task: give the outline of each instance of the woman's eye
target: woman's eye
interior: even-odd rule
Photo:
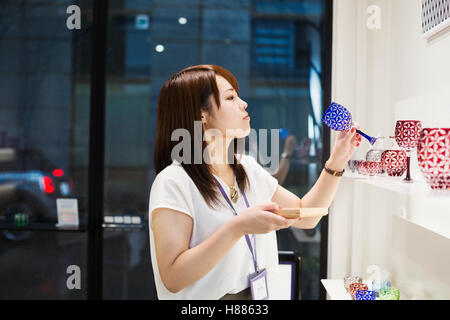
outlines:
[[[233,100],[234,98],[234,96],[231,96],[226,99],[228,100]]]

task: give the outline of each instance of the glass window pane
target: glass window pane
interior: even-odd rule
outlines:
[[[5,233],[12,231],[0,230],[0,284],[0,299],[87,299],[87,234],[78,232],[30,232],[29,240],[13,241],[8,240]],[[71,265],[79,268],[79,273],[68,269]],[[75,277],[80,274],[79,280]],[[79,288],[75,287],[79,282]]]
[[[104,266],[103,275],[104,282],[103,287],[103,299],[156,299],[156,291],[153,282],[153,275],[150,258],[148,245],[149,241],[148,230],[144,228],[136,231],[105,230],[104,235],[104,257],[103,262]]]
[[[55,226],[58,222],[56,199],[77,199],[80,230],[84,230],[86,221],[89,127],[90,63],[89,55],[81,55],[83,47],[90,53],[91,27],[92,20],[87,15],[92,5],[90,1],[63,1],[59,0],[41,1],[26,0],[22,1],[2,1],[0,5],[0,240],[2,244],[0,259],[2,284],[15,280],[14,285],[1,285],[0,296],[7,298],[81,298],[86,296],[86,233],[59,232]],[[81,290],[69,290],[66,285],[67,267],[72,264],[80,266],[83,281]],[[66,9],[71,5],[77,5],[80,9],[81,29],[69,29],[67,23],[69,16]]]
[[[115,230],[126,228],[125,217],[141,217],[143,231],[147,228],[149,191],[155,176],[153,158],[155,138],[157,100],[161,87],[170,75],[190,65],[203,64],[216,64],[228,69],[238,78],[241,98],[247,102],[253,129],[280,129],[280,150],[268,150],[268,155],[286,152],[293,155],[289,161],[280,161],[281,167],[271,171],[283,186],[301,197],[313,186],[320,173],[323,153],[321,116],[322,108],[322,74],[324,39],[325,0],[286,0],[282,1],[260,0],[233,1],[227,0],[202,1],[160,0],[148,1],[132,0],[110,1],[107,67],[108,72],[107,85],[105,183],[105,218],[113,221],[116,216],[121,222]],[[120,272],[135,267],[144,279],[152,279],[148,237],[132,235],[124,231],[113,231],[111,227],[105,231],[105,249],[121,239],[121,245],[114,246],[115,250],[105,251],[104,262],[104,297],[126,298],[133,294],[133,282],[128,281],[128,275]],[[304,263],[302,278],[304,299],[319,299],[320,225],[313,230],[285,230],[278,233],[279,250],[297,251]],[[254,145],[246,139],[247,151],[263,164]],[[137,253],[130,254],[130,238],[141,246]],[[155,288],[150,285],[141,297],[149,297]],[[138,264],[132,259],[139,255]]]
[[[108,299],[156,299],[150,261],[148,231],[146,227],[146,214],[148,203],[148,163],[151,152],[151,147],[148,142],[148,136],[151,129],[150,118],[151,75],[152,67],[150,56],[151,36],[150,29],[154,22],[150,20],[152,1],[110,1],[109,12],[107,62],[106,120],[105,171],[104,212],[105,227],[104,231],[103,280],[103,298]]]

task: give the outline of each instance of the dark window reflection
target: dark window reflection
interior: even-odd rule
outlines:
[[[56,198],[74,198],[78,200],[79,218],[81,223],[86,219],[89,116],[89,56],[83,58],[83,64],[78,59],[81,46],[89,51],[90,29],[91,20],[86,16],[92,5],[91,1],[22,1],[2,0],[0,4],[0,267],[0,298],[35,298],[76,299],[85,298],[87,293],[86,280],[87,275],[86,262],[87,235],[82,232],[60,232],[54,227],[57,222]],[[82,30],[69,30],[66,25],[67,14],[65,9],[72,4],[81,6]],[[77,265],[81,270],[81,290],[68,290],[66,283],[68,275],[66,271],[69,265]],[[20,223],[27,230],[20,230]],[[18,216],[23,218],[18,225]]]
[[[103,273],[104,285],[103,287],[105,299],[156,299],[156,291],[153,281],[153,275],[148,245],[149,239],[148,230],[144,227],[142,230],[131,232],[112,231],[112,230],[105,232],[104,239],[104,269]]]
[[[87,299],[87,233],[63,232],[34,232],[31,238],[25,241],[9,241],[0,233],[0,284],[0,299]],[[69,290],[67,286],[67,280],[69,276],[66,269],[73,264],[80,268],[80,289]]]

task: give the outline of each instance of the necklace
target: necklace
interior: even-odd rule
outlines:
[[[239,195],[234,185],[234,180],[233,183],[233,185],[229,185],[230,191],[230,198],[233,203],[236,203],[238,201]],[[235,175],[234,170],[233,171],[233,180]]]
[[[234,186],[230,186],[230,198],[234,204],[235,203],[236,203],[238,199],[239,196],[237,191],[236,190]]]

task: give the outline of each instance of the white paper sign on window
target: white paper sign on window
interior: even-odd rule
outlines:
[[[78,203],[77,199],[56,199],[57,206],[58,222],[57,226],[79,226],[78,207]]]

